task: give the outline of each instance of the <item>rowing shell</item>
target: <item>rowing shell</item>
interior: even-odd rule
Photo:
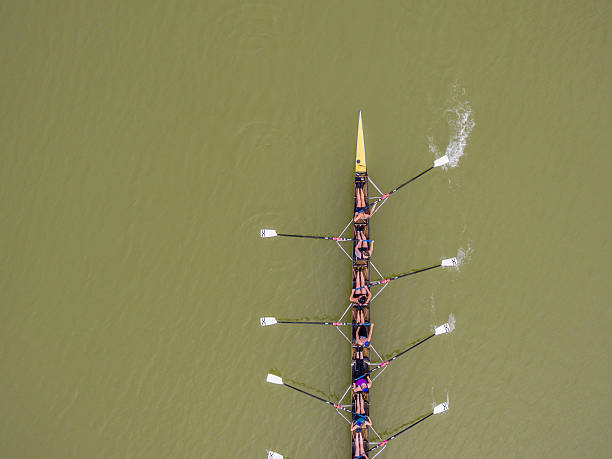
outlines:
[[[363,186],[365,202],[369,202],[367,167],[363,128],[362,114],[360,110],[359,114],[355,163],[354,196],[354,205],[357,206],[357,189],[359,185]],[[369,372],[370,356],[370,348],[363,348],[363,353],[365,368],[360,366],[356,357],[357,349],[355,339],[355,335],[357,331],[357,324],[355,321],[357,311],[357,307],[353,305],[353,323],[351,337],[351,381],[353,381],[359,376],[364,374],[364,370]],[[369,259],[357,259],[355,251],[357,242],[353,241],[352,264],[352,288],[356,288],[356,276],[357,270],[363,270],[366,284],[370,282],[370,264]],[[364,219],[353,223],[353,239],[356,240],[358,231],[363,231],[367,239],[371,239],[370,234],[370,219]],[[371,324],[371,314],[369,302],[362,310],[364,314],[364,321]],[[364,407],[366,416],[369,416],[370,408],[370,393],[363,394],[365,400]],[[351,420],[356,421],[356,403],[355,394],[351,395],[353,416]],[[369,438],[369,428],[366,427],[362,429],[364,444],[368,446]],[[354,446],[353,437],[351,434],[350,442],[351,459],[354,457]]]

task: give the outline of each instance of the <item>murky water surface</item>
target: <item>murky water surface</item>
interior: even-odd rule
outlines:
[[[610,279],[611,9],[609,1],[478,2],[320,1],[97,2],[9,2],[0,8],[2,260],[0,319],[0,449],[2,457],[264,457],[268,447],[293,458],[348,457],[348,424],[326,405],[265,381],[268,370],[323,397],[338,398],[349,384],[348,343],[333,327],[259,327],[258,317],[336,320],[348,304],[350,263],[332,242],[258,237],[260,227],[305,234],[337,234],[348,221],[358,109],[363,110],[369,171],[375,183],[386,192],[429,166],[434,158],[448,152],[452,167],[434,171],[393,195],[373,220],[374,262],[384,274],[397,274],[459,254],[460,270],[436,270],[390,284],[373,304],[374,347],[387,358],[455,315],[456,331],[432,340],[393,363],[376,382],[371,396],[375,431],[386,437],[449,396],[451,411],[427,421],[390,443],[380,457],[610,457],[610,436]]]

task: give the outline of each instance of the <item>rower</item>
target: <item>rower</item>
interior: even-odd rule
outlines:
[[[353,457],[356,459],[368,459],[364,446],[364,441],[363,436],[361,432],[356,432],[354,439]]]
[[[350,303],[358,303],[357,307],[361,309],[366,306],[372,298],[372,294],[366,284],[364,274],[362,270],[357,270],[355,278],[355,288],[351,290]]]
[[[364,398],[362,394],[358,393],[355,397],[355,412],[358,414],[365,414],[365,402]]]
[[[360,433],[361,433],[362,429],[364,428],[372,425],[371,421],[369,417],[370,416],[358,415],[357,415],[351,427],[351,432],[357,431],[355,432]]]
[[[362,230],[357,230],[356,235],[357,239],[357,243],[355,245],[355,253],[356,259],[363,259],[365,260],[370,259],[372,254],[374,241],[368,241],[365,234]]]
[[[359,392],[368,393],[372,385],[372,382],[369,376],[367,374],[365,378],[362,376],[353,383],[353,391],[355,394]]]
[[[354,211],[355,215],[354,217],[354,221],[363,220],[369,219],[372,215],[375,209],[377,202],[368,211],[368,206],[366,202],[365,197],[363,186],[363,183],[358,183],[356,190],[356,203]]]

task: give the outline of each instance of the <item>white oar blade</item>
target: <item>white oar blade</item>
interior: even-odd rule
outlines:
[[[439,335],[447,333],[450,333],[451,329],[449,322],[439,326],[435,328],[435,335]]]
[[[432,167],[439,167],[447,164],[451,161],[450,160],[448,156],[449,155],[445,155],[439,158],[434,161],[434,166]]]
[[[458,266],[458,262],[456,257],[452,257],[452,258],[442,260],[441,265],[443,267],[456,267]]]
[[[277,236],[277,232],[273,229],[261,229],[260,232],[261,237],[264,238],[275,237]]]
[[[283,459],[284,456],[278,453],[271,451],[268,450],[268,459]]]
[[[281,385],[283,384],[283,382],[282,378],[276,375],[270,374],[268,374],[267,377],[266,381],[269,383],[271,383]]]
[[[275,317],[263,317],[261,318],[260,319],[260,323],[262,327],[265,326],[269,326],[274,325],[278,323]]]
[[[448,410],[449,409],[449,405],[448,402],[444,402],[434,407],[433,414],[440,414]]]

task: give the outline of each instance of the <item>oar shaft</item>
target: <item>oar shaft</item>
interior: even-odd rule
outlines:
[[[437,268],[442,266],[443,265],[440,264],[436,265],[425,268],[408,273],[396,276],[386,279],[382,281],[376,281],[368,284],[368,286],[373,286],[383,284],[385,284],[391,281],[406,277]]]
[[[353,325],[353,323],[351,322],[310,322],[290,321],[279,321],[276,323],[283,324],[302,324],[323,325],[344,326]],[[363,324],[358,324],[361,325],[372,325],[369,323],[365,323]]]
[[[390,279],[390,280],[394,280],[413,275],[433,269],[440,267],[441,267],[441,264],[437,264],[439,265],[436,265],[421,269],[408,273],[396,276]]]
[[[405,182],[401,185],[395,189],[390,193],[392,193],[397,191],[406,185],[417,179],[423,175],[435,168],[432,165],[431,167],[425,170],[411,179]]]
[[[288,237],[301,238],[321,239],[326,240],[332,240],[340,242],[355,241],[359,241],[356,239],[345,238],[335,237],[320,236],[308,235],[300,235],[280,233],[275,234],[278,236]],[[365,242],[373,242],[370,240],[365,240]]]
[[[303,324],[322,325],[334,325],[337,323],[327,322],[310,322],[290,321],[279,321],[276,323],[283,324]],[[340,322],[339,325],[343,325]]]
[[[331,403],[326,400],[322,398],[315,395],[309,393],[291,385],[287,384],[288,383],[283,383],[284,386],[288,387],[297,391],[304,394],[321,401],[325,403]]]
[[[290,237],[303,238],[322,239],[327,240],[331,240],[335,238],[331,237],[320,236],[304,235],[299,235],[289,234],[277,233],[278,236]]]
[[[419,174],[416,176],[405,182],[391,191],[385,195],[368,204],[366,207],[366,209],[378,202],[389,197],[392,194],[399,190],[403,187],[420,177],[433,169],[434,167],[432,166]]]
[[[420,419],[399,432],[373,447],[365,451],[369,452],[376,449],[394,439],[411,428],[426,420],[428,418],[434,414],[430,413]]]
[[[333,402],[329,401],[315,395],[309,393],[286,383],[282,384],[287,387],[295,390],[303,394],[304,394],[321,401],[338,409],[351,413],[354,413],[350,410],[346,410],[348,409],[344,408],[338,404],[334,404]]]
[[[385,367],[389,365],[393,361],[405,354],[409,351],[415,348],[435,336],[435,333],[434,333],[420,340],[416,343],[388,360],[384,362],[377,367],[355,378],[355,380],[359,379]]]
[[[388,361],[387,364],[394,360],[395,360],[403,355],[409,351],[424,343],[425,342],[435,336],[435,332],[434,334],[429,335],[400,353],[395,356]],[[376,367],[379,368],[381,367]]]

